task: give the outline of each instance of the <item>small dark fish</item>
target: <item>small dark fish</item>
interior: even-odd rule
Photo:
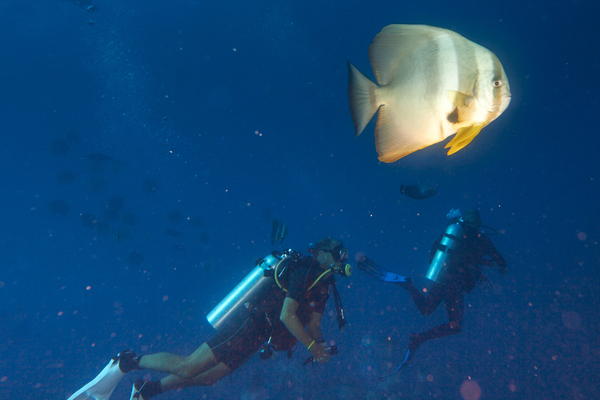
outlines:
[[[77,145],[81,143],[81,139],[79,133],[75,130],[67,130],[65,134],[65,138],[68,143],[70,144]]]
[[[96,231],[98,233],[108,237],[111,233],[111,225],[109,221],[97,221],[97,222],[94,227]]]
[[[207,244],[210,242],[210,237],[209,233],[205,232],[203,232],[198,235],[198,239],[200,243]]]
[[[199,228],[203,226],[204,224],[204,220],[200,217],[193,217],[189,219],[190,223],[191,226],[195,228]]]
[[[129,229],[125,227],[121,227],[113,232],[113,237],[119,242],[126,242],[128,241],[130,237],[130,233]]]
[[[108,161],[113,159],[113,157],[100,153],[92,153],[88,155],[88,159],[92,160],[93,161]]]
[[[165,232],[166,235],[175,237],[177,236],[181,236],[182,234],[182,233],[176,230],[172,229],[166,229]]]
[[[139,265],[143,262],[144,258],[144,256],[138,251],[132,251],[127,257],[127,262],[131,264],[138,265]]]
[[[127,214],[123,214],[121,218],[121,222],[125,225],[133,226],[134,225],[138,222],[137,217],[132,213],[125,213]]]
[[[424,199],[429,198],[437,194],[437,192],[434,188],[427,186],[417,184],[413,185],[400,185],[400,193],[405,195],[411,198],[420,200]]]
[[[89,185],[87,185],[90,191],[96,193],[103,190],[106,190],[108,186],[108,180],[105,178],[100,176],[96,176],[89,179],[88,184]]]
[[[63,216],[67,214],[70,210],[70,206],[62,200],[55,200],[51,202],[50,202],[48,207],[50,212],[55,215],[61,215]]]
[[[112,221],[116,221],[118,218],[120,211],[120,210],[113,208],[106,208],[104,211],[103,215],[106,220]]]
[[[98,222],[96,218],[93,214],[87,213],[80,215],[80,220],[82,223],[83,227],[88,227],[94,229],[97,222]]]
[[[70,184],[74,183],[76,177],[75,173],[74,175],[71,171],[60,171],[56,173],[55,172],[55,177],[59,184]]]
[[[51,142],[49,147],[51,152],[55,155],[60,156],[66,156],[70,148],[69,144],[65,138],[56,138]]]
[[[173,223],[178,223],[182,221],[183,219],[183,217],[180,211],[176,210],[173,210],[166,213],[166,216],[169,221]]]
[[[173,250],[178,251],[182,251],[180,252],[186,251],[185,247],[183,245],[179,245],[173,244],[172,247]]]
[[[109,199],[109,200],[106,207],[111,208],[119,211],[123,208],[124,204],[124,199],[120,196],[114,196]]]
[[[286,237],[287,237],[288,231],[287,225],[276,219],[274,219],[272,225],[272,226],[271,242],[273,246],[278,240],[281,244]]]
[[[154,179],[150,179],[145,181],[144,181],[142,185],[142,189],[147,193],[154,193],[159,189],[159,185]]]

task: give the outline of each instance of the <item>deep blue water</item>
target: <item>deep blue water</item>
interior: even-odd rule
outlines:
[[[304,251],[310,242],[328,235],[343,240],[352,253],[363,251],[386,267],[424,284],[430,243],[443,231],[450,208],[478,208],[486,224],[500,231],[492,240],[508,262],[509,274],[503,278],[491,270],[492,290],[480,286],[468,297],[463,333],[423,345],[409,367],[384,384],[376,377],[401,359],[409,333],[422,331],[446,320],[443,306],[430,317],[420,316],[404,291],[375,282],[357,270],[352,278],[338,280],[350,324],[340,334],[331,303],[322,328],[341,350],[329,364],[302,368],[307,352],[301,348],[291,361],[282,354],[266,363],[254,358],[232,376],[210,388],[193,388],[161,395],[165,399],[531,399],[594,399],[599,397],[600,346],[599,287],[600,241],[597,72],[600,66],[599,9],[595,1],[420,2],[296,1],[231,2],[98,0],[93,14],[71,2],[58,0],[0,0],[0,80],[1,162],[0,233],[0,399],[64,399],[93,377],[115,353],[128,347],[141,354],[166,351],[188,354],[213,333],[204,315],[252,268],[255,259],[288,246]],[[388,165],[377,162],[372,123],[355,139],[347,101],[347,59],[372,78],[367,49],[375,34],[390,23],[422,23],[452,29],[493,51],[501,60],[511,83],[512,101],[508,109],[463,150],[448,158],[441,142]],[[80,215],[91,212],[101,220],[113,196],[124,199],[120,214],[133,213],[139,222],[131,227],[117,219],[103,232],[82,225]],[[399,184],[420,182],[437,188],[437,196],[418,202],[398,194]],[[282,245],[270,246],[271,219],[287,222],[290,233]],[[141,376],[156,379],[160,374],[138,372],[124,378],[112,398],[128,399],[130,383]],[[49,203],[60,199],[70,207],[66,215],[50,213]],[[75,177],[73,183],[59,183],[55,174],[69,170]],[[480,396],[461,395],[461,385],[482,390]],[[126,260],[135,250],[145,258],[138,266]],[[177,210],[186,220],[171,223],[166,213]],[[153,178],[158,189],[148,194],[141,184]],[[114,159],[94,162],[87,157],[96,152]],[[202,226],[194,228],[186,218],[200,217]],[[182,235],[166,235],[167,228]]]

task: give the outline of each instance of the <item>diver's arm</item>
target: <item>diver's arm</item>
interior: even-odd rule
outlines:
[[[306,332],[297,314],[297,311],[299,304],[294,298],[286,297],[281,312],[280,319],[292,335],[308,348],[314,359],[320,362],[326,362],[329,358],[329,354],[325,352],[325,345],[322,343],[316,343],[317,339],[321,339],[320,328],[320,322],[322,314],[313,312]],[[314,333],[318,331],[318,336]]]
[[[322,333],[320,329],[320,325],[322,317],[322,314],[315,312],[311,313],[311,318],[309,322],[306,327],[306,330],[308,333],[312,338],[318,340],[316,341],[322,340]]]
[[[486,237],[485,244],[486,248],[485,253],[491,258],[492,266],[498,267],[501,275],[505,275],[507,272],[507,264],[505,260],[492,243],[490,239]]]
[[[281,312],[280,319],[292,335],[307,347],[310,345],[315,338],[311,337],[304,329],[296,312],[298,308],[299,304],[295,299],[286,296]]]

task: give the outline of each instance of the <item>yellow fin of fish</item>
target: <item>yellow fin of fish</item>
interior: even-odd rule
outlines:
[[[447,155],[453,154],[460,150],[469,144],[480,132],[487,124],[481,123],[459,129],[456,135],[451,141],[446,144],[445,148],[450,148]]]

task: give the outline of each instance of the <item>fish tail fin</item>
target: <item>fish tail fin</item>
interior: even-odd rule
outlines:
[[[348,69],[349,73],[348,82],[348,95],[351,114],[355,127],[355,137],[359,136],[365,128],[376,112],[380,105],[376,102],[375,90],[379,87],[361,73],[355,66],[348,62]]]

